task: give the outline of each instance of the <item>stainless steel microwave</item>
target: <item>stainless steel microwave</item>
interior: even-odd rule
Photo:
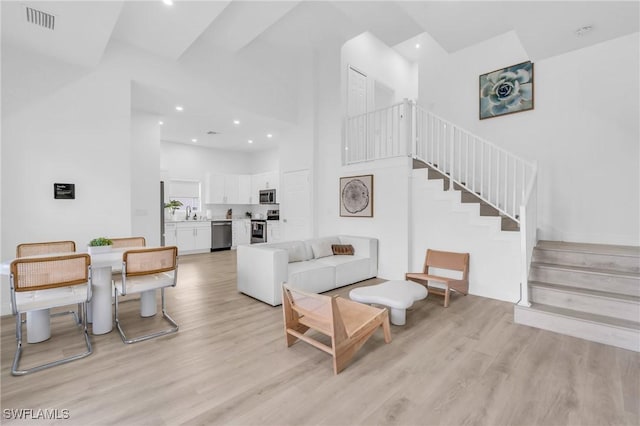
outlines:
[[[259,193],[259,200],[260,204],[276,204],[276,190],[274,189],[269,189],[265,190],[260,190]]]

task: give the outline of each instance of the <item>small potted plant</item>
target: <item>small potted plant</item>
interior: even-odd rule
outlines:
[[[112,249],[112,240],[104,237],[101,237],[93,239],[89,242],[88,250],[89,254],[94,254],[107,252]]]
[[[180,208],[179,207],[183,206],[182,202],[178,200],[171,200],[167,203],[165,203],[164,207],[170,209],[171,211],[171,216],[174,217],[175,215],[176,210]]]

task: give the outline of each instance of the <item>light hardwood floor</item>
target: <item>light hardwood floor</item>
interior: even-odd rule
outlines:
[[[384,344],[382,330],[371,338],[342,373],[334,377],[330,356],[302,342],[286,348],[281,307],[275,308],[236,292],[235,251],[181,257],[178,288],[168,290],[168,311],[181,327],[177,334],[132,345],[123,345],[117,332],[92,337],[94,352],[89,358],[22,377],[10,376],[10,368],[15,348],[14,318],[5,316],[1,322],[1,388],[2,424],[28,424],[6,418],[6,409],[49,409],[68,410],[70,419],[58,421],[65,424],[139,424],[160,425],[191,424],[260,425],[460,425],[640,425],[640,357],[637,353],[514,324],[512,304],[473,296],[453,296],[450,307],[444,310],[440,296],[417,302],[407,314],[406,326],[392,326],[392,343]],[[68,318],[53,318],[53,341],[27,346],[23,362],[26,367],[63,346],[70,352],[82,341]],[[123,324],[136,332],[138,302],[123,304]],[[335,291],[346,297],[352,286]],[[357,285],[373,284],[381,280],[370,280]]]

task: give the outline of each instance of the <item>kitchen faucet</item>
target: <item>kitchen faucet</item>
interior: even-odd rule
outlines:
[[[187,206],[186,209],[186,220],[189,220],[191,213],[191,206]]]

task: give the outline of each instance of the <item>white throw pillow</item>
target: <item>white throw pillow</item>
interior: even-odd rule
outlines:
[[[297,242],[293,244],[288,248],[289,263],[303,261],[307,260],[306,257],[306,252],[304,244],[301,242]]]
[[[312,249],[315,259],[319,258],[331,256],[333,255],[332,247],[331,241],[322,240],[316,242],[312,244]]]

